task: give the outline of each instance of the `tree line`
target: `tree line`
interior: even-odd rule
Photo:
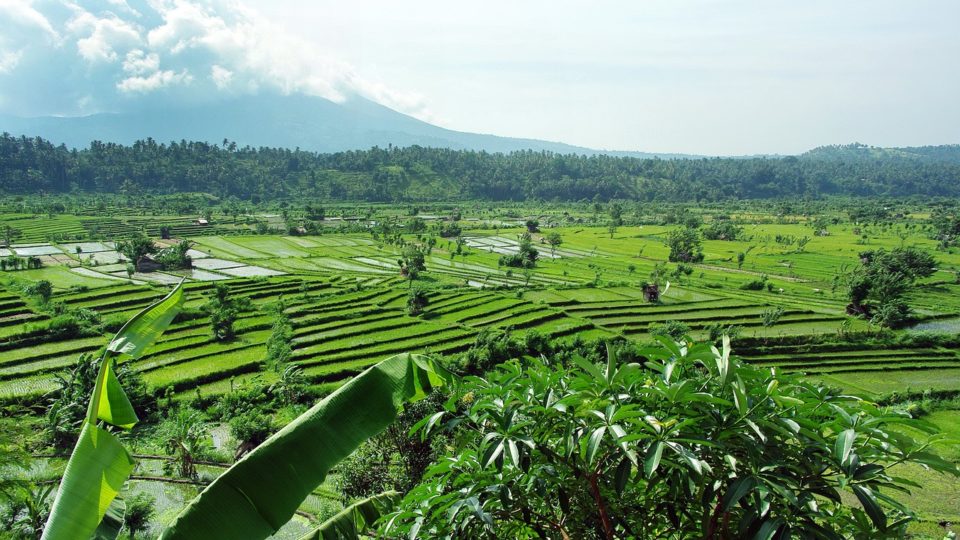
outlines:
[[[334,201],[394,202],[468,199],[498,201],[544,200],[549,201],[613,200],[662,201],[715,201],[790,197],[855,196],[960,196],[960,167],[954,146],[919,154],[875,152],[867,159],[852,146],[847,151],[813,152],[799,156],[746,158],[646,159],[600,155],[567,155],[523,150],[506,154],[413,146],[404,148],[392,147],[324,154],[294,149],[240,147],[226,140],[221,144],[181,141],[167,144],[148,139],[128,146],[97,141],[78,151],[39,138],[17,137],[6,134],[0,135],[0,190],[6,194],[71,193],[164,194],[202,192],[257,202],[303,196]]]

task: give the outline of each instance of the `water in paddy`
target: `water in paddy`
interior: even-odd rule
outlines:
[[[908,332],[922,332],[945,333],[960,333],[960,317],[952,318],[923,322],[909,328]]]

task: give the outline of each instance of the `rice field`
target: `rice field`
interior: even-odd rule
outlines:
[[[242,316],[236,341],[226,348],[212,342],[202,317],[183,328],[174,328],[135,366],[155,388],[173,387],[178,392],[222,392],[229,380],[262,372],[268,322],[257,318],[261,308],[283,297],[294,329],[294,359],[316,385],[330,385],[397,351],[455,352],[467,349],[481,330],[494,327],[559,337],[648,339],[659,324],[675,321],[689,326],[692,337],[705,338],[719,326],[735,326],[740,336],[739,352],[749,361],[881,396],[902,387],[960,389],[957,350],[949,348],[844,351],[772,349],[769,343],[809,336],[868,332],[868,324],[844,315],[844,297],[829,284],[835,272],[857,255],[858,237],[846,231],[812,239],[801,254],[770,241],[775,234],[802,235],[800,225],[759,225],[745,227],[751,237],[741,242],[705,241],[705,260],[689,273],[670,276],[671,285],[656,305],[644,302],[640,286],[668,253],[664,241],[668,226],[621,227],[612,235],[604,228],[556,228],[565,241],[555,252],[533,235],[542,259],[530,273],[498,266],[500,255],[517,252],[517,232],[475,230],[465,236],[463,252],[453,253],[454,243],[441,239],[427,255],[421,279],[433,289],[425,313],[417,319],[405,313],[408,282],[399,275],[400,248],[357,233],[303,237],[293,236],[207,234],[218,229],[189,228],[185,218],[172,221],[192,232],[194,268],[188,271],[134,273],[131,277],[105,234],[156,225],[140,218],[53,220],[46,225],[78,226],[85,231],[62,243],[43,241],[32,227],[13,251],[67,257],[38,270],[11,272],[5,288],[12,302],[10,312],[0,311],[0,400],[30,399],[49,389],[54,376],[82,352],[94,352],[107,335],[38,343],[22,337],[41,332],[46,315],[21,294],[15,284],[46,279],[54,285],[54,301],[117,318],[131,316],[184,277],[188,280],[189,306],[199,307],[214,281],[226,282],[237,295],[250,297],[255,310]],[[920,329],[949,328],[960,315],[960,286],[940,281],[936,304],[922,287],[914,295],[934,318]],[[740,288],[760,275],[773,285],[759,292]],[[943,269],[957,268],[960,256],[946,254]],[[736,264],[736,252],[750,251],[742,267]],[[770,309],[781,313],[773,324],[763,318]],[[24,226],[31,219],[10,217]],[[878,246],[894,243],[877,237]]]

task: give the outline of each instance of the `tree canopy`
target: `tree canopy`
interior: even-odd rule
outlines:
[[[866,157],[852,150],[825,150],[801,156],[748,158],[648,159],[602,155],[563,155],[546,152],[522,151],[507,154],[419,147],[381,148],[325,154],[296,150],[183,141],[166,144],[148,139],[127,146],[96,141],[79,151],[38,138],[19,137],[0,135],[0,191],[12,194],[86,192],[125,194],[202,192],[251,200],[306,196],[330,200],[381,201],[474,199],[487,200],[580,200],[699,201],[741,198],[815,197],[827,195],[880,196],[922,195],[960,196],[960,161],[952,158],[957,151],[906,153],[873,153]],[[611,207],[611,219],[617,220],[617,207]]]

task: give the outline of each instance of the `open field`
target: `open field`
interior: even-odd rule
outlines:
[[[828,236],[812,236],[802,250],[776,242],[777,236],[810,237],[806,224],[747,224],[742,241],[704,241],[704,260],[683,272],[667,260],[666,236],[673,226],[649,225],[608,228],[575,225],[545,229],[531,237],[542,257],[529,271],[501,265],[501,257],[517,253],[522,228],[484,228],[478,222],[463,233],[463,242],[439,237],[425,253],[423,269],[414,283],[400,274],[404,245],[358,231],[302,237],[283,234],[253,234],[241,224],[198,226],[183,218],[156,221],[141,217],[103,219],[89,216],[5,216],[22,231],[11,253],[45,258],[43,268],[0,272],[0,403],[38,404],[81,354],[96,354],[119,324],[163,295],[170,285],[185,277],[189,318],[174,323],[149,352],[129,365],[142,375],[151,392],[180,401],[214,398],[250,382],[272,384],[279,375],[264,364],[273,318],[268,310],[282,301],[292,332],[292,359],[316,391],[329,391],[382,358],[401,352],[453,354],[468,350],[481,332],[496,328],[566,340],[620,337],[643,342],[665,324],[683,323],[693,338],[703,339],[734,328],[734,350],[750,363],[796,374],[872,399],[909,394],[960,392],[960,354],[955,323],[960,317],[959,253],[937,250],[938,270],[907,295],[921,321],[916,329],[895,332],[904,339],[936,331],[942,339],[926,342],[918,338],[899,346],[878,338],[879,328],[845,313],[847,297],[834,283],[834,275],[857,262],[860,250],[903,245],[903,228],[869,228],[854,235],[852,225],[833,225]],[[194,269],[128,274],[111,239],[135,233],[136,227],[158,232],[159,222],[171,226],[175,237],[193,241]],[[209,317],[202,310],[216,282],[225,283],[233,296],[249,299],[251,305],[237,317],[235,338],[220,343],[211,337]],[[938,483],[927,471],[910,469],[910,477],[940,486],[919,498],[918,508],[925,521],[960,520],[960,511],[937,503],[937,498],[957,493],[956,483]],[[58,306],[61,313],[93,312],[103,324],[99,330],[57,330],[62,318],[49,307]],[[657,271],[671,284],[657,303],[644,302],[642,286]],[[412,287],[424,287],[428,301],[421,316],[409,316],[406,303]],[[24,288],[43,279],[53,284],[53,294],[46,305],[27,295]],[[942,411],[930,418],[950,430],[955,411]],[[555,251],[545,243],[546,234],[556,232],[564,241]],[[910,242],[933,251],[933,241],[917,234]],[[403,242],[423,242],[422,235],[403,234]],[[130,489],[157,490],[148,483],[134,483]],[[750,291],[748,284],[763,279],[764,287]],[[944,449],[951,459],[960,459],[954,450]]]

